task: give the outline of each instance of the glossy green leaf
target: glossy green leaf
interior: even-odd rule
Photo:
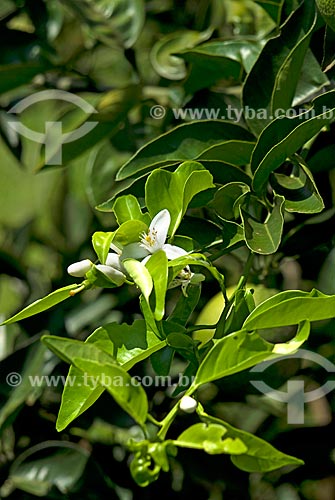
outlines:
[[[213,182],[220,184],[225,184],[229,182],[242,182],[248,185],[252,184],[250,176],[246,173],[238,166],[234,165],[218,160],[207,160],[201,159],[201,163],[213,176]],[[250,148],[250,156],[248,157],[248,161],[240,163],[243,165],[250,163],[251,155],[254,148],[254,143],[249,143],[252,144],[252,148]],[[234,155],[234,159],[236,159],[237,155]],[[209,149],[208,153],[211,151]]]
[[[190,284],[187,289],[187,297],[182,293],[179,299],[173,310],[169,316],[168,320],[181,325],[184,326],[186,325],[193,312],[199,301],[201,293],[201,287],[197,285]]]
[[[99,385],[108,390],[120,406],[134,418],[137,422],[141,423],[145,420],[147,411],[147,402],[145,394],[142,387],[136,387],[131,384],[131,378],[124,369],[119,366],[114,358],[95,345],[61,337],[49,336],[44,336],[42,339],[49,349],[50,349],[62,359],[71,364],[81,371],[80,385],[79,387],[88,385],[90,389],[96,389]],[[100,394],[96,391],[92,391],[90,395],[90,403],[92,404]],[[64,422],[59,422],[59,428],[63,428]],[[84,409],[88,408],[86,400]],[[143,405],[141,412],[138,407]],[[73,383],[69,378],[67,383]]]
[[[147,224],[140,220],[129,220],[122,223],[119,227],[114,233],[112,240],[112,242],[118,245],[125,246],[131,243],[139,242],[142,233],[147,232],[148,228]]]
[[[247,113],[245,117],[251,130],[259,134],[280,110],[287,110],[292,104],[306,52],[309,47],[310,39],[317,20],[315,5],[311,2],[304,2],[287,21],[282,27],[280,35],[268,41],[245,81],[243,92],[243,105],[252,110],[257,111],[256,115]],[[263,113],[257,113],[260,109]]]
[[[245,239],[248,247],[254,252],[266,255],[271,254],[276,252],[281,242],[284,220],[283,211],[284,213],[284,197],[277,195],[274,199],[274,206],[271,213],[269,213],[264,223],[261,223],[248,213],[244,208],[240,207],[240,211],[244,229]]]
[[[278,26],[280,23],[282,8],[285,2],[285,0],[255,0],[255,4],[256,3],[262,6],[263,8],[275,22]]]
[[[151,170],[170,162],[175,162],[189,160],[194,160],[200,157],[206,150],[215,145],[237,140],[246,141],[253,141],[254,137],[247,130],[236,124],[219,120],[201,120],[180,125],[143,146],[119,171],[117,175],[117,180],[122,180],[131,177],[138,177]]]
[[[110,245],[112,241],[114,234],[113,232],[104,232],[101,231],[93,233],[92,240],[93,247],[98,257],[99,261],[103,264],[105,264],[110,248]]]
[[[326,74],[322,69],[317,59],[313,54],[312,50],[308,49],[306,53],[299,80],[297,86],[293,102],[293,106],[304,103],[312,99],[315,95],[328,86],[330,82]]]
[[[132,195],[125,195],[117,198],[114,203],[113,207],[113,211],[116,217],[116,219],[119,225],[123,224],[129,220],[136,220],[141,221],[148,225],[150,224],[150,218],[147,213],[143,214],[137,198]]]
[[[251,166],[254,173],[254,179],[253,184],[256,192],[260,192],[265,186],[271,173],[284,163],[286,159],[295,153],[309,140],[319,133],[324,126],[334,121],[335,115],[334,97],[335,91],[329,91],[318,97],[312,102],[311,109],[293,118],[289,118],[285,117],[276,119],[264,130],[259,139],[253,154]]]
[[[204,423],[197,423],[185,430],[174,442],[174,444],[181,447],[198,449],[202,449],[209,454],[219,454],[223,453],[237,455],[245,453],[247,450],[247,446],[238,438],[233,438],[226,436],[227,430],[222,423],[222,425],[212,423],[208,424]]]
[[[164,348],[166,341],[161,341],[154,333],[147,329],[146,324],[144,320],[136,320],[132,325],[111,323],[98,328],[87,339],[85,343],[91,344],[105,352],[117,360],[124,370],[128,371],[136,364],[152,355],[154,353]],[[62,401],[57,420],[56,426],[58,431],[60,431],[67,427],[71,422],[85,411],[98,399],[104,390],[100,385],[94,387],[93,383],[84,384],[81,382],[82,376],[81,371],[71,365],[68,375],[68,380],[65,385],[62,396]]]
[[[169,232],[170,237],[174,235],[191,200],[197,193],[215,186],[212,184],[212,176],[199,162],[188,161],[183,163],[173,172],[161,169],[157,169],[152,172],[147,180],[145,188],[145,194],[146,204],[152,218],[160,211],[164,209],[168,209],[171,217]]]
[[[51,293],[45,297],[36,301],[29,305],[18,313],[13,316],[2,323],[3,324],[10,324],[24,319],[44,311],[65,300],[71,297],[71,292],[79,288],[78,284],[73,284],[59,289]]]
[[[55,487],[61,494],[66,495],[75,490],[76,485],[83,475],[90,454],[87,450],[80,446],[66,441],[46,441],[41,444],[29,448],[17,457],[11,466],[9,474],[7,487],[10,493],[15,489],[21,490],[31,495],[39,497],[47,498],[51,490]]]
[[[244,166],[250,163],[251,157],[255,146],[255,142],[250,140],[230,140],[221,144],[215,145],[207,149],[197,158],[205,166],[206,161],[222,161],[235,166]],[[236,119],[234,115],[233,121],[238,121],[236,116]]]
[[[149,297],[153,289],[153,280],[151,276],[149,271],[145,265],[138,261],[133,259],[126,259],[123,263],[126,270],[137,286],[138,286],[147,302],[149,301]]]
[[[295,351],[307,338],[309,331],[306,325],[302,324],[295,337],[285,344],[271,344],[258,335],[256,331],[251,331],[250,317],[255,317],[254,312],[261,306],[257,306],[245,322],[242,330],[230,334],[216,341],[213,347],[207,354],[201,363],[192,386],[194,390],[201,385],[247,369],[261,362],[281,355],[281,353],[289,354]],[[268,321],[267,325],[262,324],[259,328],[264,328],[274,326],[278,326]],[[272,310],[269,316],[272,317]],[[285,325],[289,324],[284,320]]]
[[[321,212],[324,208],[324,203],[318,191],[312,175],[308,168],[301,159],[298,158],[294,163],[294,165],[289,175],[275,172],[271,174],[270,182],[272,187],[276,193],[285,197],[285,210],[290,212],[309,213],[316,213]]]
[[[199,89],[209,87],[214,83],[221,80],[225,80],[232,84],[241,81],[244,71],[249,72],[252,66],[255,62],[262,48],[262,42],[246,40],[228,40],[220,41],[211,41],[200,45],[192,49],[179,52],[178,56],[182,58],[190,64],[190,73],[185,84],[185,88],[187,92],[193,93]]]
[[[172,80],[178,80],[184,78],[186,75],[186,70],[184,62],[179,58],[177,58],[175,54],[185,49],[194,47],[196,45],[208,39],[211,35],[213,30],[209,29],[203,32],[191,31],[179,31],[165,35],[155,44],[151,52],[150,57],[151,62],[154,68],[160,76]]]
[[[223,427],[225,434],[227,440],[229,438],[233,441],[243,444],[245,452],[232,454],[231,459],[234,464],[242,470],[249,472],[266,472],[274,470],[287,465],[303,465],[303,461],[294,457],[283,453],[276,449],[270,444],[258,437],[245,431],[237,429],[228,423],[206,414],[199,404],[197,411],[200,417],[206,424],[209,428],[213,425]],[[215,431],[219,434],[219,430]]]
[[[239,218],[239,201],[246,193],[250,191],[249,186],[243,183],[239,182],[230,182],[224,186],[219,189],[216,193],[213,201],[211,205],[219,216],[223,218],[228,220],[235,219]]]
[[[167,289],[168,275],[168,261],[165,252],[162,250],[158,250],[160,251],[154,253],[146,263],[145,265],[149,272],[152,278],[155,295],[155,303],[154,316],[157,321],[162,320],[165,312],[165,297]]]
[[[282,292],[260,304],[250,315],[246,320],[243,327],[249,330],[256,328],[268,328],[294,325],[306,320],[311,321],[330,319],[335,316],[335,296],[331,296],[325,295],[315,289],[310,292],[292,291]]]
[[[146,419],[148,411],[148,401],[143,387],[137,384],[133,384],[131,377],[123,368],[114,364],[97,362],[90,359],[85,359],[78,357],[74,357],[74,363],[80,370],[94,379],[107,390],[121,407],[125,411],[138,423],[143,425]]]

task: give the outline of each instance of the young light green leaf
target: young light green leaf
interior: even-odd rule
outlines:
[[[119,171],[117,175],[117,180],[122,180],[131,177],[139,177],[153,169],[168,163],[181,162],[187,160],[195,160],[208,149],[212,146],[234,140],[249,141],[253,142],[254,136],[244,128],[239,125],[227,121],[219,120],[201,120],[180,125],[143,146]]]
[[[222,422],[222,425],[214,423],[197,423],[185,430],[174,442],[174,444],[180,447],[198,449],[202,449],[209,454],[221,454],[223,453],[235,455],[239,455],[245,453],[248,449],[247,447],[240,438],[227,437],[227,431]]]
[[[292,291],[282,292],[271,298],[266,300],[254,309],[243,325],[243,329],[252,330],[256,328],[271,328],[298,324],[304,321],[315,321],[329,319],[335,317],[335,296],[331,296],[325,295],[315,289],[310,292]]]
[[[59,289],[51,293],[45,297],[36,301],[29,305],[21,311],[13,316],[2,323],[4,325],[13,323],[24,319],[37,314],[44,311],[65,300],[71,297],[73,292],[82,288],[77,284],[72,284],[65,287]]]
[[[101,264],[105,264],[110,247],[111,242],[114,236],[114,232],[104,232],[101,231],[93,233],[92,240],[93,247],[96,253]]]
[[[276,195],[274,199],[274,207],[271,213],[269,214],[264,223],[259,222],[240,206],[240,211],[244,229],[245,238],[247,245],[253,252],[265,255],[271,254],[276,252],[281,242],[284,220],[284,206],[285,198],[282,196]]]
[[[120,225],[130,220],[136,220],[141,221],[148,225],[150,224],[150,217],[148,213],[143,214],[141,209],[137,198],[130,194],[129,195],[119,196],[115,201],[112,209],[116,217],[118,224]]]
[[[154,316],[157,321],[162,320],[164,315],[165,309],[165,297],[167,289],[168,277],[168,261],[165,252],[162,250],[157,251],[148,260],[145,265],[149,272],[152,278],[155,295],[155,303]]]
[[[149,175],[145,187],[145,194],[146,204],[152,217],[165,208],[170,212],[171,219],[169,231],[171,238],[175,233],[190,202],[195,195],[204,190],[214,187],[212,180],[212,176],[200,163],[192,161],[183,162],[173,173],[162,169],[157,169]]]
[[[226,439],[229,438],[243,444],[246,449],[244,453],[232,454],[231,459],[234,464],[242,470],[249,472],[266,472],[274,470],[287,465],[303,465],[303,461],[294,457],[283,453],[276,449],[270,444],[258,437],[245,431],[240,430],[225,422],[219,419],[206,414],[203,410],[202,406],[198,403],[197,412],[200,417],[209,427],[213,425],[218,426],[222,426],[225,432]]]
[[[138,242],[140,241],[140,237],[143,232],[147,232],[148,227],[143,221],[139,220],[128,220],[120,225],[118,229],[114,233],[112,241],[113,243],[118,244],[125,246],[131,243]]]
[[[153,289],[153,281],[149,271],[145,265],[138,261],[134,259],[126,259],[123,263],[126,270],[137,286],[138,286],[147,302],[149,301],[149,297]]]

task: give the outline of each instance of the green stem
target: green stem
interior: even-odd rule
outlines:
[[[187,332],[190,333],[194,331],[200,330],[204,330],[208,329],[210,330],[214,329],[214,331],[217,327],[217,322],[216,324],[210,325],[195,325],[187,328]]]
[[[152,415],[148,414],[147,415],[147,420],[157,426],[157,427],[161,427],[162,426],[162,422],[160,422],[153,417]]]
[[[174,420],[175,419],[179,409],[179,400],[173,407],[163,420],[158,424],[161,425],[161,428],[157,434],[157,438],[164,440],[168,431]],[[193,394],[197,388],[197,387],[191,385],[187,390],[184,395],[189,396]]]

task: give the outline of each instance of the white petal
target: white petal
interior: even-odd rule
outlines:
[[[92,263],[89,259],[84,259],[84,260],[76,262],[70,265],[67,269],[68,274],[75,277],[84,277],[86,273],[90,270],[93,264]]]
[[[112,282],[119,286],[125,282],[126,278],[126,277],[123,273],[112,267],[105,265],[98,264],[96,267],[99,271],[106,275]]]
[[[162,249],[163,249],[166,254],[167,258],[170,260],[172,260],[182,256],[187,255],[188,252],[187,252],[183,249],[180,247],[173,245],[168,244],[164,244]]]
[[[111,249],[119,255],[120,255],[122,250],[116,245],[112,243],[111,242],[110,247]]]
[[[163,209],[154,217],[149,227],[149,232],[155,233],[156,245],[155,251],[163,246],[166,240],[171,220],[170,214],[167,209]]]
[[[122,253],[121,258],[123,260],[128,258],[141,259],[148,255],[149,252],[139,243],[132,243],[125,246]]]
[[[193,398],[189,396],[183,396],[181,400],[179,406],[181,410],[187,413],[192,413],[196,410],[198,402]]]
[[[108,253],[107,258],[105,264],[108,266],[114,267],[120,271],[122,271],[122,265],[120,260],[120,256],[115,253]]]

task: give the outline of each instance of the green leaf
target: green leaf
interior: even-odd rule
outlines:
[[[255,146],[255,142],[250,140],[230,140],[211,147],[205,150],[197,159],[205,166],[206,163],[210,161],[223,161],[228,164],[236,166],[244,166],[249,164]],[[233,121],[236,121],[235,117]]]
[[[168,277],[168,260],[164,251],[163,250],[159,250],[152,255],[146,263],[145,265],[149,272],[152,278],[155,295],[155,303],[154,316],[157,321],[162,320],[165,312],[165,297],[167,289]]]
[[[23,85],[29,84],[34,77],[38,74],[44,73],[46,71],[51,68],[49,63],[43,62],[31,61],[26,62],[14,64],[1,64],[0,69],[0,94],[2,94]]]
[[[246,193],[250,191],[249,186],[241,182],[230,182],[218,190],[215,195],[213,202],[211,203],[211,207],[213,207],[217,214],[224,219],[235,219],[239,218],[239,204],[241,200]]]
[[[214,40],[200,45],[192,49],[180,51],[177,55],[190,64],[190,73],[185,83],[185,88],[188,93],[193,93],[202,88],[208,88],[216,82],[224,79],[231,83],[241,82],[244,71],[249,72],[252,66],[255,63],[264,43],[258,41],[242,40],[232,40],[218,41]]]
[[[197,411],[201,419],[204,420],[209,427],[213,425],[218,426],[222,426],[225,432],[226,439],[229,438],[243,444],[246,449],[245,452],[233,454],[231,458],[233,464],[242,470],[249,472],[266,472],[274,470],[287,465],[303,465],[303,461],[294,457],[285,454],[276,449],[270,444],[260,438],[249,433],[238,429],[219,419],[206,414],[200,405],[198,405]]]
[[[138,424],[143,425],[146,419],[148,411],[148,401],[143,387],[137,384],[133,384],[131,377],[123,368],[112,363],[102,363],[79,357],[75,357],[73,361],[75,365],[83,372],[93,378],[112,395],[115,400],[127,414],[128,413]]]
[[[8,479],[8,494],[17,488],[29,494],[40,497],[46,498],[49,494],[53,487],[57,488],[61,494],[67,495],[74,491],[77,484],[84,472],[90,453],[82,447],[73,443],[62,441],[47,441],[30,448],[17,457],[11,466]]]
[[[304,62],[302,67],[299,81],[297,86],[293,103],[294,106],[305,102],[311,99],[324,88],[330,85],[330,83],[325,72],[323,72],[321,67],[315,56],[313,54],[312,50],[308,49],[305,56]]]
[[[293,325],[306,321],[316,321],[330,319],[335,316],[335,296],[329,296],[323,294],[317,290],[312,290],[311,292],[293,291],[282,292],[271,298],[265,301],[255,308],[245,322],[243,328],[250,330],[257,328],[270,328]]]
[[[289,354],[296,351],[308,337],[309,331],[309,326],[301,319],[302,323],[297,333],[289,342],[276,344],[272,344],[266,341],[255,331],[251,331],[248,320],[261,305],[252,312],[245,322],[242,330],[230,334],[216,341],[212,348],[207,354],[201,363],[192,386],[194,391],[201,385],[247,369],[265,360],[272,359],[283,354],[281,353]],[[268,321],[267,326],[261,325],[260,328],[264,328],[274,326],[278,326]],[[285,325],[289,324],[284,320]],[[279,295],[281,294],[277,294],[274,299]],[[272,310],[270,316],[272,316]]]
[[[145,420],[147,411],[147,402],[145,394],[142,387],[135,387],[131,382],[131,378],[124,369],[117,365],[117,361],[111,356],[94,344],[52,336],[45,336],[41,339],[47,346],[51,350],[62,359],[83,372],[78,383],[79,387],[86,387],[88,385],[90,389],[96,389],[99,385],[108,390],[120,406],[134,418],[137,422],[141,423]],[[102,393],[97,390],[90,393],[89,397],[89,401],[85,400],[85,405],[83,411],[89,407],[88,403],[93,404],[97,398]],[[59,428],[63,428],[64,422],[59,422]],[[143,407],[141,411],[137,408],[143,403]],[[74,382],[67,379],[69,384]],[[88,392],[84,389],[86,397]],[[65,406],[66,402],[64,399],[63,403]]]
[[[285,0],[254,0],[257,4],[261,5],[263,8],[275,22],[278,26],[280,24],[281,14],[283,6],[285,2]]]
[[[285,210],[290,212],[309,213],[316,213],[321,212],[324,208],[324,203],[318,191],[312,175],[307,166],[306,166],[301,158],[297,158],[289,175],[275,172],[271,174],[270,181],[272,188],[276,193],[285,197]]]
[[[245,453],[247,451],[247,447],[240,438],[226,437],[227,431],[223,424],[221,425],[214,423],[207,424],[205,423],[198,423],[193,425],[184,431],[174,442],[174,444],[180,447],[198,449],[202,449],[209,454],[221,454],[223,453],[237,455]]]
[[[201,363],[192,385],[195,389],[201,385],[224,377],[242,371],[255,365],[262,361],[272,358],[273,345],[262,339],[256,332],[247,333],[244,329],[224,337],[217,341]]]
[[[59,289],[51,293],[45,297],[34,302],[28,306],[18,313],[13,316],[2,323],[4,325],[13,323],[24,319],[44,311],[65,300],[71,297],[71,292],[79,288],[78,284],[72,284],[65,287]]]
[[[110,248],[110,245],[114,236],[114,232],[104,232],[100,231],[94,233],[92,237],[92,241],[93,247],[98,257],[99,261],[103,264],[105,264]]]
[[[317,19],[315,5],[311,2],[304,2],[287,21],[282,27],[280,35],[268,41],[248,76],[245,82],[243,90],[243,101],[244,107],[253,110],[263,110],[262,114],[246,113],[246,121],[253,132],[259,134],[272,119],[279,110],[290,108],[292,104],[304,60]]]
[[[334,102],[335,91],[330,91],[316,98],[311,104],[311,108],[307,111],[293,118],[284,117],[275,119],[262,133],[255,148],[252,159],[251,166],[254,176],[253,185],[256,192],[261,192],[265,187],[271,173],[283,164],[287,158],[295,153],[309,140],[319,133],[324,126],[334,121],[334,113],[335,109]]]
[[[134,365],[140,362],[166,346],[166,341],[160,341],[154,333],[146,328],[146,324],[144,320],[136,320],[132,325],[111,323],[98,328],[87,339],[85,343],[91,344],[105,352],[114,358],[127,371],[131,369]],[[100,386],[94,387],[94,385],[89,383],[85,384],[81,383],[82,376],[80,370],[71,365],[68,375],[68,378],[63,390],[62,401],[57,420],[56,427],[58,431],[62,431],[76,418],[89,408],[100,396],[105,389]]]
[[[247,130],[236,124],[220,120],[200,120],[193,122],[180,125],[143,146],[119,171],[117,175],[117,180],[122,180],[131,177],[138,177],[155,168],[174,162],[189,160],[195,160],[201,156],[206,150],[215,145],[237,140],[253,142],[254,138]]]
[[[123,224],[129,220],[136,220],[141,221],[148,225],[150,224],[150,218],[148,213],[143,214],[141,209],[137,198],[130,194],[129,195],[119,196],[115,201],[112,209],[116,217],[116,219],[119,225]]]
[[[143,221],[139,220],[129,220],[122,223],[120,227],[115,231],[111,242],[117,245],[125,246],[131,243],[140,242],[141,234],[148,231],[148,226]]]
[[[173,172],[161,169],[157,169],[152,172],[147,180],[145,188],[145,194],[146,204],[150,214],[153,218],[159,212],[164,209],[168,209],[171,219],[169,231],[169,235],[173,237],[192,198],[198,193],[214,186],[212,182],[212,176],[199,162],[188,161],[183,163]]]
[[[211,28],[202,32],[192,31],[188,30],[170,33],[164,36],[154,45],[150,55],[150,59],[153,66],[156,71],[161,77],[173,80],[180,80],[186,76],[186,70],[184,62],[175,56],[175,54],[187,48],[191,48],[205,40],[207,40],[211,35],[213,30]]]
[[[123,263],[126,270],[135,283],[140,289],[143,295],[147,302],[149,302],[149,297],[153,289],[153,281],[149,271],[145,265],[138,261],[134,259],[126,259]]]
[[[203,160],[202,158],[201,163],[213,176],[214,183],[222,184],[226,184],[230,182],[243,182],[244,184],[251,185],[251,179],[249,175],[245,173],[242,169],[237,166],[217,160]],[[254,148],[254,143],[249,143],[253,146],[250,149],[250,156],[248,157],[248,161],[240,163],[243,165],[250,163],[251,155]],[[236,159],[236,153],[233,158]],[[208,153],[211,151],[209,149]]]
[[[283,196],[276,195],[274,199],[274,206],[272,212],[269,213],[264,223],[259,222],[245,210],[240,206],[240,211],[243,223],[245,238],[248,247],[254,252],[265,255],[271,254],[276,252],[281,242],[284,220],[283,211],[284,213],[284,204],[285,200]]]

